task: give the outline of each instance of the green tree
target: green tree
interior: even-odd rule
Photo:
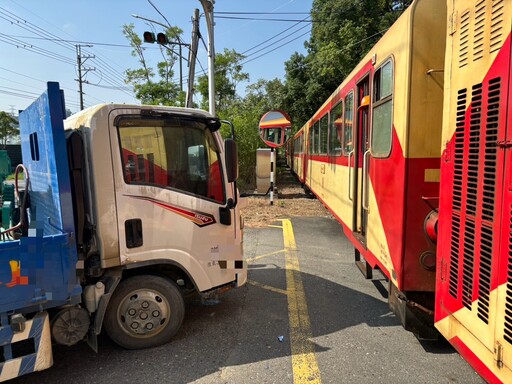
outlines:
[[[157,63],[156,69],[150,66],[145,54],[146,48],[142,46],[142,40],[135,31],[134,24],[127,24],[123,26],[123,33],[130,43],[133,49],[131,54],[139,60],[140,68],[126,70],[125,75],[126,75],[125,82],[133,86],[136,96],[143,104],[160,105],[184,105],[184,93],[180,91],[179,86],[173,80],[174,73],[173,67],[176,62],[178,57],[172,49],[166,46],[158,45],[162,61]],[[182,33],[182,30],[176,27],[170,27],[165,32],[169,40],[174,39]]]
[[[14,136],[19,135],[18,120],[11,115],[7,113],[2,111],[0,114],[0,142],[3,148],[7,143],[8,139]]]
[[[246,88],[246,95],[242,98],[238,98],[229,106],[228,110],[221,111],[220,116],[232,122],[235,126],[239,157],[239,188],[244,191],[254,190],[255,184],[256,158],[256,150],[264,145],[259,136],[258,124],[263,114],[271,110],[282,109],[282,102],[284,95],[284,86],[280,80],[276,79],[268,81],[259,79],[256,83],[251,85]],[[228,134],[224,127],[223,135]]]
[[[303,55],[295,52],[285,64],[285,77],[284,92],[281,109],[285,110],[290,116],[293,122],[294,130],[298,130],[309,118],[312,112],[312,107],[307,101],[307,92],[306,85],[309,81],[310,75],[308,68],[307,58]]]
[[[229,107],[237,98],[236,88],[240,82],[249,80],[249,75],[242,71],[243,67],[240,63],[245,57],[234,50],[224,49],[223,53],[216,54],[215,59],[215,100],[217,113],[227,110]],[[203,75],[198,78],[198,83],[196,88],[202,98],[201,108],[208,109],[209,91],[207,75]]]
[[[305,57],[296,52],[286,63],[286,97],[285,102],[293,119],[298,123],[304,124],[330,95],[399,16],[412,0],[314,0],[311,12],[313,22],[311,36],[306,45],[308,53]]]

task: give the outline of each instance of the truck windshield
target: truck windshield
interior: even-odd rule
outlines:
[[[186,193],[200,196],[221,203],[225,203],[225,197],[222,173],[222,168],[219,161],[219,150],[212,134],[203,122],[181,118],[141,118],[125,117],[117,120],[117,125],[121,146],[123,174],[126,184],[144,184],[174,189]]]

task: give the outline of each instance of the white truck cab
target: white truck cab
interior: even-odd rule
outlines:
[[[137,348],[157,345],[169,339],[165,325],[168,319],[174,335],[183,318],[183,294],[195,291],[202,294],[241,286],[246,282],[247,272],[243,259],[242,222],[238,205],[236,147],[231,139],[222,140],[219,131],[221,122],[206,112],[192,109],[148,106],[106,104],[92,107],[66,119],[64,123],[70,159],[72,179],[79,257],[84,272],[85,286],[84,292],[91,311],[105,311],[105,328],[115,342],[127,348]],[[99,283],[105,286],[105,295],[92,299]],[[102,314],[95,328],[100,332]]]

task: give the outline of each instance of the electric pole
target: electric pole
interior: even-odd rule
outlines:
[[[90,71],[94,71],[96,69],[94,68],[82,67],[86,60],[92,58],[96,57],[93,55],[82,55],[81,50],[82,47],[92,47],[92,45],[81,45],[79,43],[76,47],[77,56],[78,74],[78,79],[74,79],[79,83],[80,105],[80,109],[82,110],[84,109],[83,92],[83,83],[87,81],[84,80],[86,74]]]
[[[194,82],[195,66],[197,54],[199,37],[199,9],[195,9],[193,24],[192,36],[191,47],[189,55],[189,70],[188,83],[186,97],[186,102],[185,106],[191,108],[193,107]]]
[[[214,0],[199,0],[203,7],[205,14],[208,32],[208,47],[209,69],[209,112],[215,117],[215,84],[214,75],[215,71],[214,66],[215,55],[214,48],[214,22],[213,18]]]

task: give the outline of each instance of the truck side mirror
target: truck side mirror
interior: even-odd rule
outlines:
[[[238,178],[239,169],[238,168],[238,158],[237,145],[235,141],[231,138],[227,138],[224,142],[225,146],[225,159],[226,167],[228,182],[235,182]]]

